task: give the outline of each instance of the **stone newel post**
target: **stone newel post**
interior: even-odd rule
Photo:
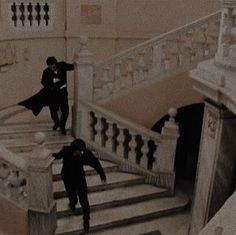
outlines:
[[[74,91],[74,95],[73,116],[72,125],[73,135],[78,138],[81,134],[81,128],[88,125],[85,124],[88,118],[88,117],[84,115],[83,114],[82,110],[79,104],[79,100],[82,100],[93,101],[93,54],[88,51],[87,46],[87,37],[85,36],[81,36],[80,39],[81,44],[81,48],[78,55],[75,56],[75,68]]]
[[[174,119],[177,114],[177,110],[174,108],[170,108],[168,112],[169,116],[170,116],[169,121],[166,121],[163,128],[162,127],[161,136],[161,144],[158,148],[158,154],[153,170],[162,174],[165,175],[169,182],[167,184],[173,193],[174,188],[175,178],[175,173],[174,169],[175,157],[177,142],[177,141],[179,137],[179,129],[178,125],[175,121],[175,119]]]
[[[43,133],[39,132],[35,134],[35,141],[37,145],[33,150],[29,159],[28,166],[28,189],[29,211],[29,235],[53,235],[55,231],[56,227],[56,205],[53,199],[52,174],[52,163],[53,159],[51,156],[51,152],[44,147],[45,136]]]
[[[157,161],[157,168],[162,172],[172,172],[174,171],[174,167],[176,148],[177,142],[179,135],[179,128],[174,119],[178,111],[174,108],[170,108],[168,112],[169,116],[170,116],[169,121],[166,121],[163,128],[162,127],[161,135],[162,143],[159,150],[159,161]]]

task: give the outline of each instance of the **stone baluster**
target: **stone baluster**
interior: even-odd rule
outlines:
[[[49,150],[44,146],[45,136],[43,133],[39,132],[35,134],[34,140],[38,144],[33,150],[29,158],[28,165],[28,176],[27,181],[28,191],[29,213],[28,211],[29,219],[29,234],[34,235],[39,235],[43,234],[46,235],[50,235],[54,234],[56,227],[56,204],[53,198],[52,175],[52,163],[53,159]]]
[[[153,139],[154,143],[155,147],[156,145],[156,149],[153,154],[154,162],[152,164],[151,169],[153,172],[157,172],[158,170],[158,164],[155,163],[157,162],[159,157],[158,152],[159,145],[158,141],[154,140]]]
[[[24,198],[27,194],[24,189],[23,187],[26,183],[26,179],[21,175],[19,170],[15,169],[12,169],[10,172],[10,174],[7,180],[8,184],[8,187],[11,193],[10,193],[12,198],[16,198],[14,199],[19,200],[20,198]]]
[[[95,142],[100,146],[102,146],[102,127],[103,129],[102,122],[102,118],[101,114],[96,114],[97,122],[95,125],[95,129],[97,133],[96,132],[95,138]]]
[[[137,154],[135,148],[136,150],[137,145],[136,138],[136,133],[132,131],[128,131],[130,132],[131,139],[129,143],[130,151],[128,155],[128,157],[129,161],[130,161],[136,164],[137,160],[136,157],[137,159]]]
[[[131,87],[133,83],[133,72],[134,74],[133,65],[133,61],[134,59],[133,55],[129,55],[127,59],[128,60],[127,65],[127,72],[126,83],[126,87]]]
[[[235,1],[223,0],[223,9],[221,15],[220,36],[219,34],[218,46],[217,57],[226,57],[229,55],[229,51],[231,39],[232,37],[232,33],[234,30],[234,13],[236,5]]]
[[[145,65],[144,56],[145,52],[143,50],[139,52],[140,57],[138,63],[138,80],[137,82],[143,81],[145,78]]]
[[[93,54],[88,51],[87,46],[87,36],[81,36],[80,38],[81,48],[78,56],[75,56],[74,61],[75,70],[74,75],[75,75],[74,82],[74,99],[72,119],[72,129],[73,135],[77,138],[89,134],[87,131],[87,123],[88,119],[87,115],[87,111],[82,108],[79,104],[79,100],[93,101],[93,84],[94,80],[93,71]]]
[[[122,79],[121,70],[121,62],[122,61],[118,60],[115,62],[114,69],[114,80],[115,78],[114,85],[114,91],[116,92],[120,90],[122,86],[121,79]]]
[[[114,151],[113,146],[113,139],[114,133],[113,126],[113,122],[112,122],[108,120],[107,119],[108,128],[106,132],[108,138],[106,142],[106,148],[108,151],[113,152]]]
[[[88,127],[89,137],[90,137],[89,139],[93,141],[95,140],[95,135],[94,130],[93,128],[95,124],[94,124],[95,122],[94,117],[91,112],[89,112],[88,119],[89,119],[88,122]]]
[[[10,173],[9,167],[4,163],[0,163],[0,180],[2,180],[2,181],[6,179],[9,175]]]
[[[148,161],[147,154],[149,150],[148,143],[149,138],[145,137],[147,136],[142,136],[143,144],[143,145],[141,150],[143,155],[142,156],[140,161],[140,165],[146,169],[148,169]]]
[[[102,70],[102,81],[103,85],[102,94],[103,92],[102,96],[103,98],[107,97],[110,93],[110,84],[111,82],[109,76],[110,67],[107,65],[105,65]]]
[[[158,43],[154,45],[153,44],[152,53],[152,63],[149,74],[151,75],[148,75],[152,78],[154,76],[158,74],[163,70],[162,66],[163,50],[164,45],[163,41],[161,44],[160,42]]]
[[[119,133],[117,137],[118,144],[117,149],[117,154],[123,158],[124,156],[124,143],[125,139],[124,130],[122,127],[117,125],[118,129],[119,129]]]

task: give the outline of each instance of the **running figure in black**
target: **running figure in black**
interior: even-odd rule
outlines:
[[[90,223],[89,225],[90,215],[90,208],[88,198],[87,184],[85,176],[85,172],[83,166],[88,165],[94,168],[100,176],[102,182],[106,182],[106,176],[104,171],[100,163],[90,150],[87,149],[84,141],[80,139],[76,139],[68,146],[64,146],[60,152],[52,154],[57,159],[63,159],[63,165],[62,169],[61,174],[69,200],[69,205],[71,210],[75,212],[75,207],[78,201],[77,195],[79,197],[79,201],[83,211],[84,229],[85,232],[89,231]]]
[[[57,59],[54,57],[48,57],[46,61],[48,68],[44,69],[41,81],[43,88],[38,92],[34,95],[29,98],[18,103],[18,104],[23,106],[32,111],[36,117],[41,111],[44,106],[49,106],[51,117],[54,122],[53,130],[60,128],[62,134],[66,136],[66,128],[65,130],[66,123],[69,113],[68,97],[67,86],[67,71],[74,70],[74,64],[69,64],[63,61],[57,63]],[[61,117],[59,118],[58,114],[59,110],[61,113]]]
[[[50,91],[49,97],[49,106],[51,117],[54,122],[53,130],[60,128],[62,134],[66,136],[66,131],[65,127],[66,123],[69,113],[68,96],[67,87],[67,71],[69,71],[74,70],[74,66],[73,64],[69,64],[63,61],[59,62],[57,60],[55,57],[48,57],[46,61],[48,67],[43,71],[42,79],[41,81],[42,85]],[[61,112],[61,116],[59,119],[58,114],[59,110]]]

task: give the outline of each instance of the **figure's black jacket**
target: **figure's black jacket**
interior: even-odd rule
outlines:
[[[43,72],[42,78],[41,82],[43,86],[49,88],[58,89],[62,86],[67,84],[67,71],[73,70],[75,65],[66,63],[63,61],[57,63],[57,74],[54,73],[50,68],[46,68]],[[54,78],[57,78],[61,81],[59,81],[55,83],[53,81]]]
[[[43,107],[51,105],[49,104],[54,101],[54,99],[55,91],[59,90],[60,87],[67,84],[67,76],[66,72],[74,69],[74,65],[72,64],[68,64],[63,61],[57,63],[57,67],[58,71],[57,74],[56,74],[48,68],[44,69],[42,77],[41,82],[44,87],[38,92],[34,95],[29,98],[18,103],[18,105],[20,105],[26,107],[26,108],[31,110],[36,117],[39,114]],[[57,78],[61,80],[56,83],[53,83],[53,78]]]
[[[84,165],[88,165],[94,168],[100,176],[101,180],[106,180],[106,176],[104,171],[99,161],[90,150],[86,149],[86,150],[82,152],[80,156],[74,156],[72,150],[70,146],[64,146],[61,151],[57,153],[54,153],[53,156],[57,159],[63,159],[63,164],[61,172],[62,179],[68,183],[75,186],[75,187],[79,187],[80,185],[87,186],[85,176],[85,172],[83,167]]]

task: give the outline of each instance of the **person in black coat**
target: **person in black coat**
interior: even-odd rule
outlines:
[[[53,57],[48,57],[46,61],[46,62],[48,66],[43,72],[41,83],[46,89],[50,90],[49,106],[51,117],[54,122],[53,130],[56,130],[59,126],[62,134],[65,135],[66,133],[65,127],[66,123],[69,113],[68,96],[67,87],[67,71],[75,70],[74,69],[74,64],[70,64],[63,62],[65,61],[57,62],[57,58]],[[61,112],[61,116],[59,120],[58,113],[59,109]]]
[[[57,60],[55,57],[48,57],[46,61],[48,68],[44,69],[41,81],[43,88],[37,93],[31,97],[23,101],[18,103],[18,104],[23,106],[31,110],[36,117],[39,114],[43,107],[49,106],[51,117],[54,122],[53,131],[60,127],[62,135],[66,135],[66,131],[65,127],[66,123],[69,113],[68,96],[67,87],[67,71],[74,70],[74,64],[70,64],[63,61],[59,62]],[[61,117],[59,118],[58,114],[59,110],[61,113]]]
[[[84,141],[80,139],[76,139],[68,146],[64,146],[58,153],[54,153],[53,156],[57,159],[63,159],[63,164],[61,172],[61,176],[64,183],[65,187],[69,200],[69,205],[71,210],[75,212],[75,206],[78,201],[77,195],[79,197],[79,201],[81,205],[83,213],[84,227],[84,231],[89,231],[90,209],[88,198],[87,181],[86,183],[85,172],[83,166],[88,165],[94,168],[100,176],[102,182],[106,182],[106,176],[104,171],[100,163],[91,151],[87,149]]]

